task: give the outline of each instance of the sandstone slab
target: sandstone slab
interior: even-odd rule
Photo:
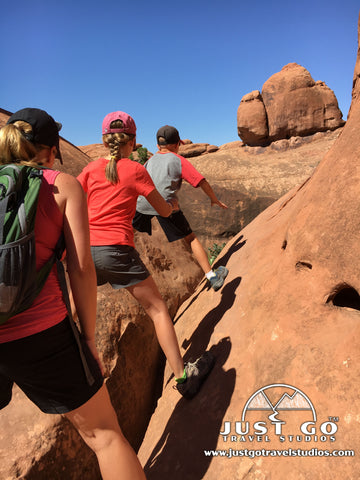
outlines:
[[[212,186],[219,199],[229,206],[228,210],[223,210],[215,206],[211,207],[209,200],[200,188],[194,189],[184,181],[179,195],[180,204],[193,230],[199,237],[206,247],[211,247],[213,243],[222,243],[232,238],[266,208],[287,192],[307,179],[312,173],[327,152],[341,133],[342,128],[330,132],[318,132],[312,136],[302,137],[295,137],[277,142],[267,147],[253,147],[245,146],[240,142],[233,142],[221,146],[217,152],[204,154],[200,156],[189,159],[194,166],[203,174]]]
[[[358,451],[360,443],[360,402],[357,387],[360,377],[360,282],[358,273],[360,266],[359,244],[360,228],[358,218],[360,179],[360,114],[359,83],[356,75],[351,114],[343,131],[310,178],[280,198],[248,225],[225,247],[217,263],[228,266],[230,272],[222,291],[212,292],[202,282],[193,296],[183,304],[175,319],[177,332],[186,358],[193,361],[204,349],[210,349],[217,356],[217,364],[198,395],[191,402],[178,398],[167,382],[171,372],[166,370],[163,395],[152,418],[139,454],[149,480],[163,478],[197,480],[227,478],[255,480],[342,479],[358,479],[360,466]]]

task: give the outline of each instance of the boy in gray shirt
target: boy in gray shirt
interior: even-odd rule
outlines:
[[[211,205],[217,205],[221,208],[228,208],[225,204],[218,200],[213,190],[207,181],[193,166],[188,160],[178,154],[181,142],[178,130],[174,127],[166,125],[158,130],[157,135],[158,152],[148,160],[145,166],[159,192],[166,200],[177,199],[177,192],[180,190],[183,178],[195,188],[200,187],[211,200]],[[216,291],[221,288],[228,273],[227,269],[222,266],[213,271],[211,267],[206,252],[197,237],[192,231],[190,226],[181,209],[166,218],[159,215],[144,197],[140,196],[137,202],[137,209],[133,222],[133,227],[140,232],[146,232],[151,236],[151,219],[155,215],[169,242],[184,239],[190,246],[194,256],[203,270],[212,288]]]

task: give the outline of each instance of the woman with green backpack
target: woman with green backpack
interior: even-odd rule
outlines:
[[[0,325],[0,410],[11,401],[13,383],[17,384],[32,401],[45,413],[61,413],[70,420],[88,445],[96,453],[103,479],[139,480],[146,478],[135,453],[122,434],[103,379],[102,368],[95,345],[96,295],[96,275],[90,251],[88,218],[85,195],[78,181],[71,176],[52,169],[56,158],[60,158],[58,124],[44,110],[25,108],[12,115],[5,126],[0,131],[0,176],[2,165],[43,167],[35,221],[35,237],[36,267],[38,271],[54,254],[60,235],[64,235],[69,278],[81,330],[80,335],[70,322],[56,268],[55,262],[40,292],[28,308],[12,316]]]

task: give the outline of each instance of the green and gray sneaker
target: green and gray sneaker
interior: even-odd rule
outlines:
[[[227,268],[223,266],[219,266],[218,268],[214,270],[215,276],[210,278],[209,281],[212,288],[216,291],[220,289],[223,285],[226,278],[229,272]]]
[[[176,379],[177,383],[175,387],[184,398],[191,399],[197,394],[201,387],[204,381],[214,366],[215,360],[214,356],[209,352],[205,352],[202,356],[197,359],[194,363],[187,362],[185,365],[185,370],[184,375],[185,379]]]

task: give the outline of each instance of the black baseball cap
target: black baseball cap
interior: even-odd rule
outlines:
[[[32,134],[27,134],[26,137],[31,143],[49,146],[50,147],[56,146],[57,150],[57,157],[62,164],[62,160],[59,145],[59,132],[62,128],[62,124],[54,120],[48,113],[43,110],[35,108],[25,108],[16,112],[8,118],[7,125],[19,121],[23,121],[29,123],[32,127]]]
[[[156,136],[158,145],[165,145],[170,144],[183,143],[180,138],[180,136],[178,130],[174,127],[167,125],[165,125],[159,129]]]

